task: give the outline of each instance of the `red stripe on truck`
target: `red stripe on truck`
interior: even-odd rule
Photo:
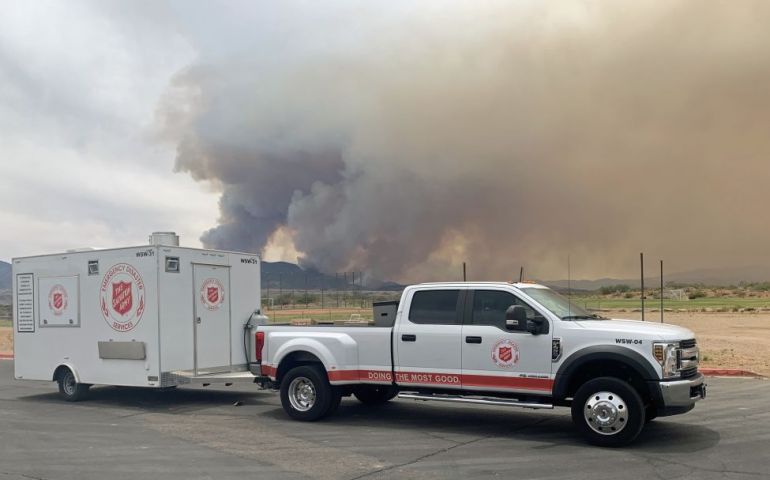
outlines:
[[[533,390],[551,392],[554,380],[546,378],[531,378],[508,376],[478,375],[468,375],[412,371],[401,371],[396,373],[396,384],[419,384],[428,385],[485,388],[492,388],[516,390]],[[326,372],[330,382],[335,383],[343,382],[388,383],[393,381],[392,372],[385,370],[333,370]],[[274,378],[277,372],[276,368],[266,365],[261,365],[261,374]]]

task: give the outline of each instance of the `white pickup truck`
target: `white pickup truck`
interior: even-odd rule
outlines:
[[[698,372],[699,352],[693,332],[679,326],[628,320],[610,320],[588,312],[547,287],[529,283],[491,283],[463,282],[422,284],[406,287],[399,302],[375,307],[375,323],[389,326],[301,326],[261,324],[254,327],[252,369],[264,387],[279,388],[283,407],[290,417],[311,422],[330,414],[338,407],[341,397],[352,395],[365,404],[377,404],[398,398],[546,409],[561,406],[571,407],[573,421],[590,442],[603,446],[622,446],[634,440],[647,422],[658,416],[686,413],[707,393],[703,376]]]

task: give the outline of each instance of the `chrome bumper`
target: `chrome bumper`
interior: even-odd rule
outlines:
[[[706,397],[706,386],[703,374],[698,373],[698,375],[690,379],[673,381],[663,381],[659,382],[660,390],[664,406],[667,407],[687,407]]]

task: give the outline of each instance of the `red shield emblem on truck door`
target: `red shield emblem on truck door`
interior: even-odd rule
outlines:
[[[219,299],[219,288],[216,286],[208,286],[207,288],[207,292],[208,302],[214,304],[212,303],[217,303]]]
[[[499,359],[504,362],[508,362],[512,359],[513,355],[512,348],[509,346],[501,346],[498,351]]]
[[[132,290],[132,282],[118,282],[112,284],[112,306],[115,312],[121,315],[124,315],[130,311],[133,305]]]

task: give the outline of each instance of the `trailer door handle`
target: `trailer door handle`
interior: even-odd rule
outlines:
[[[416,335],[412,334],[402,334],[402,341],[407,342],[415,342],[416,340]]]
[[[466,336],[465,341],[467,342],[465,343],[476,344],[481,344],[482,342],[482,337],[478,336]]]
[[[196,319],[196,323],[199,324],[201,324],[201,317],[197,317]]]

